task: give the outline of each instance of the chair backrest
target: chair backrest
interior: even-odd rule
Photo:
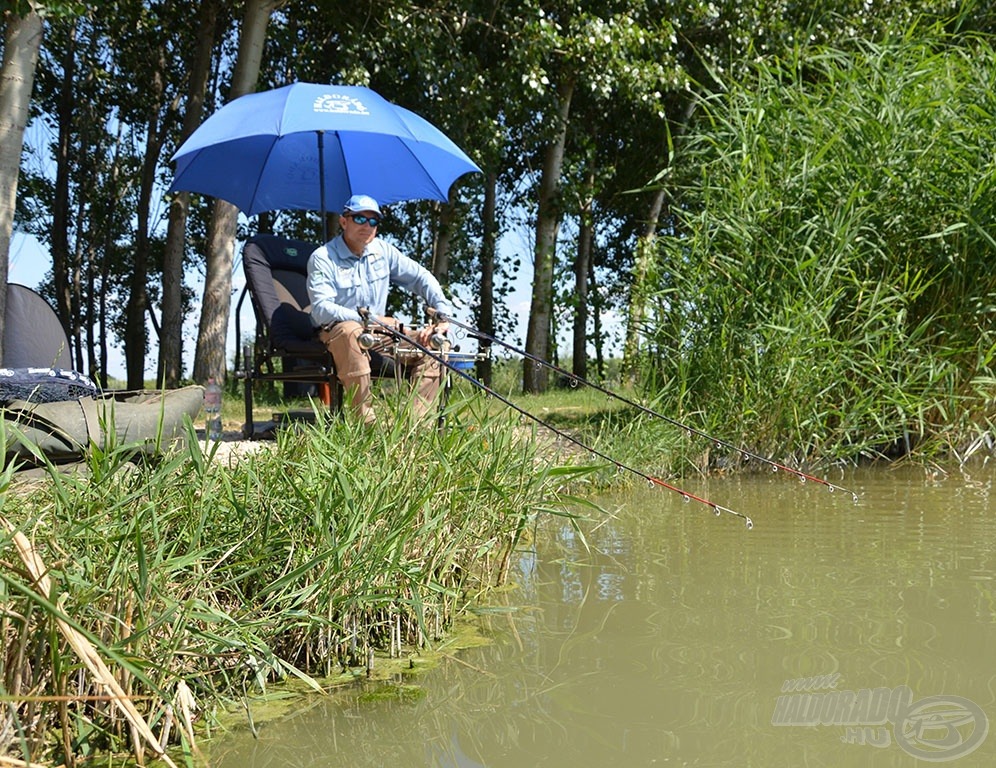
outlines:
[[[243,250],[243,267],[257,322],[257,330],[263,327],[270,353],[285,355],[314,355],[324,353],[324,347],[316,338],[310,319],[310,303],[306,287],[308,259],[317,246],[303,241],[289,239],[267,234],[259,234],[248,239]]]
[[[69,339],[55,311],[41,295],[32,289],[16,283],[9,283],[7,287],[7,301],[4,330],[4,348],[3,367],[13,369],[30,367],[72,369],[72,364]]]

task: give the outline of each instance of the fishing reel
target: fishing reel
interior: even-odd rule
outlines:
[[[429,317],[429,321],[434,327],[434,333],[430,336],[428,345],[432,350],[440,352],[447,352],[453,349],[450,339],[445,332],[439,332],[437,325],[448,322],[448,317],[434,308],[426,308],[426,313]]]
[[[358,346],[366,352],[383,343],[385,332],[381,327],[387,330],[387,334],[403,342],[405,333],[403,326],[399,323],[396,328],[388,328],[383,321],[377,320],[368,307],[361,307],[356,309],[362,320],[362,329],[357,338]],[[447,334],[433,327],[433,333],[428,337],[427,347],[433,351],[444,354],[454,349]],[[446,320],[441,318],[432,324],[435,325]],[[417,350],[405,350],[414,354]]]
[[[375,346],[377,340],[371,327],[372,323],[372,314],[367,307],[363,307],[356,309],[363,320],[363,329],[357,339],[357,342],[361,349],[365,350],[369,350]]]
[[[357,340],[359,347],[364,350],[369,350],[375,346],[376,338],[372,332],[368,330],[362,331]]]
[[[450,346],[450,341],[446,334],[438,331],[436,331],[430,336],[429,343],[429,347],[434,350],[443,352],[448,350]]]

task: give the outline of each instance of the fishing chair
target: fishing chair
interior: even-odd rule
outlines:
[[[235,365],[237,377],[245,379],[245,423],[242,431],[246,438],[253,438],[255,427],[253,415],[254,381],[263,381],[297,385],[316,385],[318,398],[334,413],[342,407],[342,388],[336,376],[332,358],[317,336],[310,320],[310,302],[306,287],[308,259],[317,246],[303,241],[288,239],[269,234],[259,234],[248,239],[243,249],[243,269],[247,283],[236,306],[236,338],[241,340],[240,313],[246,294],[250,297],[256,321],[255,344],[244,344],[241,370],[237,349]]]
[[[306,289],[308,259],[317,246],[309,243],[268,234],[259,234],[248,239],[243,249],[243,268],[247,283],[236,305],[236,338],[241,339],[240,315],[246,295],[250,298],[256,321],[255,344],[243,346],[241,364],[237,349],[234,375],[245,380],[245,421],[242,434],[251,440],[255,434],[253,381],[262,381],[317,385],[318,398],[334,413],[342,409],[344,390],[336,375],[333,360],[310,322],[310,301]],[[392,357],[380,354],[377,349],[370,349],[371,374],[374,378],[393,379],[400,384],[401,368]],[[450,390],[450,378],[447,374],[442,393],[444,405]]]

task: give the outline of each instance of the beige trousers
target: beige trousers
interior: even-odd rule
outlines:
[[[359,337],[363,331],[363,325],[354,321],[343,321],[320,331],[320,338],[333,358],[338,378],[346,391],[346,398],[354,414],[364,423],[371,424],[377,420],[371,405],[371,375],[370,354],[359,345]],[[429,356],[410,348],[411,354],[396,356],[392,354],[396,346],[392,344],[378,350],[382,355],[394,359],[396,369],[403,373],[411,384],[415,393],[413,406],[415,414],[421,418],[435,405],[442,378],[442,365]],[[414,331],[404,331],[407,336],[414,336]]]

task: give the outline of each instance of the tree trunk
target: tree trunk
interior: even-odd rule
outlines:
[[[189,209],[190,193],[180,192],[170,201],[163,267],[162,325],[157,379],[168,389],[179,386],[183,373],[183,268],[187,218]],[[197,47],[190,78],[184,119],[180,139],[181,144],[201,122],[210,70],[219,9],[219,0],[203,0],[199,10]]]
[[[109,313],[107,299],[107,290],[99,292],[98,298],[99,352],[100,365],[99,380],[101,387],[106,389],[109,385],[108,362],[109,349],[108,349]],[[100,283],[103,287],[109,284],[110,276],[110,261],[105,258],[100,261]],[[107,246],[111,245],[111,237],[108,233]]]
[[[479,302],[476,321],[478,329],[491,336],[495,336],[494,311],[494,276],[497,235],[497,174],[492,170],[487,170],[484,188],[484,203],[482,213],[482,236],[480,262]],[[492,361],[488,358],[478,363],[476,372],[483,383],[490,386],[493,378]]]
[[[545,149],[541,174],[537,217],[532,294],[526,340],[526,352],[543,360],[550,360],[553,311],[553,290],[556,241],[560,217],[558,196],[566,142],[568,120],[574,88],[574,79],[567,79],[558,89],[558,99],[555,138]],[[549,377],[547,368],[529,359],[523,361],[523,392],[528,393],[539,393],[546,390]]]
[[[72,350],[72,358],[75,370],[82,371],[84,358],[83,329],[87,327],[83,299],[83,269],[89,255],[89,249],[84,238],[78,235],[75,239],[71,269],[70,289],[72,300],[72,306],[76,308],[71,319],[71,323],[66,328]],[[79,196],[77,204],[77,221],[85,221],[87,201],[84,196]]]
[[[27,124],[34,77],[44,30],[41,17],[32,11],[22,17],[9,12],[6,17],[2,70],[0,74],[0,361],[3,361],[3,333],[5,320],[9,259],[24,133]]]
[[[238,209],[226,201],[215,201],[209,233],[206,274],[193,375],[194,380],[205,382],[211,377],[223,382],[227,370],[226,353],[227,332],[231,308],[232,270]],[[233,100],[254,90],[260,69],[265,39],[271,12],[279,3],[272,0],[247,0],[235,69],[229,99]]]
[[[589,263],[589,284],[592,300],[593,333],[597,376],[599,381],[605,381],[606,377],[604,354],[604,339],[602,325],[602,316],[603,302],[599,293],[593,258]]]
[[[455,189],[451,187],[449,204],[441,205],[437,233],[434,242],[432,264],[432,272],[439,282],[445,287],[448,283],[450,248],[457,211],[454,202],[456,196]]]
[[[97,308],[98,296],[96,289],[96,271],[95,266],[98,262],[94,255],[95,248],[91,245],[86,260],[86,268],[84,274],[84,283],[87,309],[86,313],[87,317],[83,330],[86,342],[80,359],[81,363],[85,358],[91,378],[99,382],[102,388],[107,388],[107,380],[101,380],[96,361],[97,346],[98,340],[99,320]]]
[[[92,377],[96,371],[98,383],[105,389],[109,387],[108,364],[108,338],[109,324],[108,319],[107,290],[93,291],[94,287],[91,283],[90,300],[97,303],[92,311],[98,324],[97,343],[90,347],[90,369]],[[113,212],[120,204],[120,178],[122,174],[122,150],[124,126],[119,123],[115,140],[113,156],[109,172],[106,198],[102,203],[107,213],[106,221],[114,220]],[[99,266],[99,275],[90,277],[96,280],[101,287],[109,286],[111,263],[107,257],[113,250],[116,233],[113,227],[107,224],[95,248],[103,249],[103,257],[97,260],[91,259],[91,272],[95,263]]]
[[[153,86],[147,96],[150,107],[146,137],[146,147],[142,167],[138,202],[136,208],[137,229],[128,302],[126,306],[126,321],[124,333],[124,344],[127,390],[139,390],[144,388],[146,355],[148,344],[146,318],[148,307],[147,279],[150,260],[150,240],[149,236],[151,201],[162,144],[161,121],[160,114],[165,86],[163,72],[166,65],[164,52],[161,48],[157,53],[156,70],[151,80]]]
[[[587,329],[589,312],[588,301],[589,276],[594,235],[593,228],[593,199],[590,193],[594,186],[594,173],[590,170],[586,182],[586,198],[581,205],[577,253],[574,267],[575,289],[574,293],[575,309],[573,332],[572,372],[581,379],[587,378]]]
[[[186,192],[178,192],[170,202],[168,212],[167,232],[163,258],[162,327],[160,338],[157,380],[167,389],[176,388],[180,383],[183,372],[182,348],[183,320],[183,277],[184,245],[190,195]]]
[[[213,206],[213,211],[208,230],[205,284],[200,318],[193,376],[195,381],[207,382],[210,377],[224,382],[227,369],[226,356],[227,329],[229,320],[232,279],[231,275],[234,258],[235,225],[238,209],[226,201],[216,200]]]
[[[69,236],[71,215],[69,210],[70,200],[70,178],[72,163],[71,152],[75,104],[76,46],[77,25],[73,24],[69,34],[69,43],[62,55],[63,77],[57,105],[57,142],[55,155],[56,172],[52,210],[51,252],[53,263],[53,279],[55,294],[55,308],[62,325],[70,335],[74,315],[72,290],[70,280],[70,253]]]

